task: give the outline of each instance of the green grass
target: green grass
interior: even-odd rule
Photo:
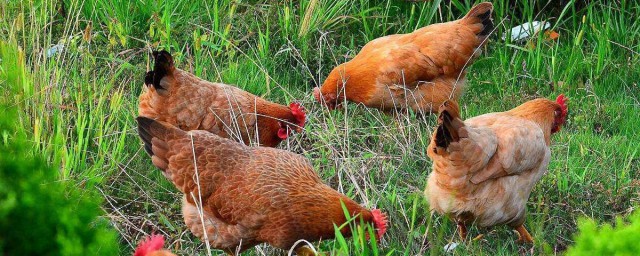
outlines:
[[[145,72],[150,64],[149,51],[158,48],[171,49],[179,66],[212,81],[230,83],[279,103],[297,99],[309,110],[309,123],[304,132],[283,143],[281,147],[307,156],[325,182],[366,205],[384,209],[390,216],[391,228],[376,251],[383,255],[444,254],[443,246],[458,239],[454,225],[444,217],[430,214],[422,193],[431,167],[425,149],[435,122],[434,117],[394,119],[374,110],[351,104],[342,112],[324,112],[311,95],[311,88],[321,83],[332,67],[354,56],[367,41],[384,35],[409,32],[427,24],[458,19],[473,4],[443,1],[409,2],[385,0],[373,1],[215,1],[127,1],[32,0],[0,2],[0,43],[21,49],[16,54],[2,50],[0,72],[0,93],[2,100],[14,103],[22,110],[16,120],[37,146],[30,151],[62,169],[57,178],[97,187],[105,197],[104,211],[121,235],[122,252],[130,250],[143,235],[153,231],[165,234],[174,252],[206,255],[205,247],[185,229],[180,215],[179,194],[150,162],[137,137],[134,118]],[[528,204],[527,226],[537,242],[532,246],[515,244],[515,235],[505,227],[485,230],[471,229],[471,235],[485,233],[484,239],[460,245],[453,253],[463,255],[561,254],[571,243],[579,217],[587,217],[606,222],[629,214],[640,202],[640,114],[640,22],[638,1],[597,1],[570,3],[567,7],[541,1],[495,1],[494,19],[497,28],[482,56],[469,68],[468,89],[461,100],[463,117],[507,110],[535,97],[554,97],[562,92],[570,98],[570,115],[565,129],[553,137],[552,158],[548,172],[534,189]],[[550,20],[561,38],[551,43],[538,36],[528,43],[500,41],[503,31],[530,20]],[[369,250],[361,239],[339,239],[313,244],[321,250],[356,255]],[[245,255],[271,255],[275,250],[268,246],[260,246]],[[61,53],[46,58],[46,50],[57,44],[66,46]],[[14,95],[4,88],[9,84],[19,84],[20,91]]]

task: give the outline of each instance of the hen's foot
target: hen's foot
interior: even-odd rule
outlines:
[[[534,243],[534,241],[532,237],[529,233],[524,226],[525,225],[521,225],[516,228],[516,230],[518,235],[518,239],[517,242],[520,243]]]

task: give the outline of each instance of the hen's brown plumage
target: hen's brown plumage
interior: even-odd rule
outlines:
[[[366,44],[354,59],[338,66],[331,71],[321,88],[314,88],[314,97],[331,109],[339,106],[346,97],[346,100],[387,111],[410,108],[417,112],[430,113],[448,99],[457,100],[464,88],[465,70],[480,53],[479,47],[483,45],[493,28],[491,17],[493,6],[487,2],[474,6],[464,18],[455,21],[430,25],[408,34],[391,35],[376,39]]]
[[[428,183],[425,193],[430,204],[431,209],[441,214],[446,214],[457,222],[463,239],[466,235],[466,226],[473,223],[482,227],[505,224],[517,229],[523,241],[533,242],[524,226],[526,203],[533,187],[546,171],[550,158],[550,135],[559,130],[566,118],[567,110],[565,97],[561,94],[555,102],[547,99],[538,99],[527,102],[509,111],[482,115],[462,121],[455,102],[446,102],[440,110],[439,125],[434,133],[427,152],[433,163],[433,170],[428,179]]]
[[[378,230],[378,235],[382,236],[386,228],[386,223],[379,210],[368,210],[323,183],[319,178],[306,158],[287,151],[264,147],[250,147],[215,135],[204,131],[183,131],[163,122],[159,122],[143,117],[137,117],[139,134],[145,144],[145,149],[152,157],[153,164],[162,170],[165,176],[185,195],[183,203],[183,214],[187,225],[194,234],[204,240],[208,240],[212,247],[225,250],[229,252],[242,251],[264,242],[283,249],[288,249],[299,239],[314,241],[335,237],[334,223],[339,226],[347,221],[341,205],[343,202],[352,216],[359,215],[365,223],[373,223]],[[347,227],[340,231],[346,235],[350,235],[351,231]],[[202,205],[203,218],[200,217],[197,205]]]
[[[292,103],[289,107],[267,101],[259,97],[233,86],[205,81],[185,71],[175,68],[172,56],[166,51],[154,52],[155,62],[154,69],[146,74],[145,80],[146,90],[139,96],[139,115],[166,122],[185,130],[205,130],[220,136],[243,142],[248,145],[254,143],[264,146],[275,147],[284,139],[286,139],[292,130],[301,131],[305,123],[305,116],[304,109],[297,103]]]

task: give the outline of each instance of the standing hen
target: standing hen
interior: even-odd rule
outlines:
[[[292,131],[301,131],[305,124],[305,110],[297,103],[291,103],[289,107],[267,101],[259,97],[233,86],[205,81],[183,70],[175,68],[172,56],[167,51],[153,52],[155,61],[154,70],[148,72],[145,78],[146,90],[139,98],[139,115],[166,122],[185,130],[205,130],[220,136],[243,142],[248,145],[255,142],[263,146],[274,147],[289,136]]]
[[[448,99],[457,100],[464,89],[465,81],[465,70],[480,53],[480,48],[485,42],[493,27],[491,16],[494,7],[491,3],[485,2],[475,6],[461,19],[455,21],[430,25],[407,34],[399,34],[382,37],[367,43],[353,59],[334,68],[324,82],[321,88],[314,88],[314,96],[317,101],[327,106],[330,110],[341,106],[344,99],[389,112],[395,110],[412,109],[419,113],[430,113]]]
[[[430,204],[431,209],[441,214],[446,214],[457,223],[460,236],[465,240],[467,232],[466,227],[473,223],[481,227],[488,227],[501,224],[506,224],[515,229],[519,235],[518,241],[533,242],[533,239],[524,227],[526,203],[533,187],[546,171],[550,158],[550,135],[559,131],[566,119],[567,111],[566,98],[561,94],[556,101],[541,98],[529,101],[509,111],[486,114],[462,121],[456,103],[448,101],[440,108],[439,123],[428,148],[428,154],[433,162],[433,170],[429,176],[425,194]]]
[[[322,183],[307,159],[299,155],[283,150],[265,147],[251,147],[202,131],[185,132],[168,124],[138,116],[138,130],[147,151],[152,157],[153,164],[162,170],[164,175],[183,193],[183,214],[185,222],[194,235],[209,243],[211,247],[224,250],[229,253],[241,252],[261,243],[268,243],[277,248],[288,249],[298,240],[314,241],[333,238],[335,234],[334,224],[339,226],[347,222],[343,208],[343,204],[351,216],[358,216],[356,223],[364,222],[373,224],[378,239],[386,232],[386,216],[379,210],[367,210],[352,200]],[[348,225],[340,230],[344,236],[352,235]],[[309,247],[297,247],[298,254],[305,254]]]

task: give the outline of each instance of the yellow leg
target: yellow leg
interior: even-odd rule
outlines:
[[[472,241],[477,241],[483,238],[484,236],[484,234],[481,234],[477,235],[474,239],[473,237]]]
[[[518,238],[517,242],[522,243],[534,243],[534,241],[532,237],[529,233],[524,226],[525,225],[521,225],[517,227],[516,230],[518,233]]]

